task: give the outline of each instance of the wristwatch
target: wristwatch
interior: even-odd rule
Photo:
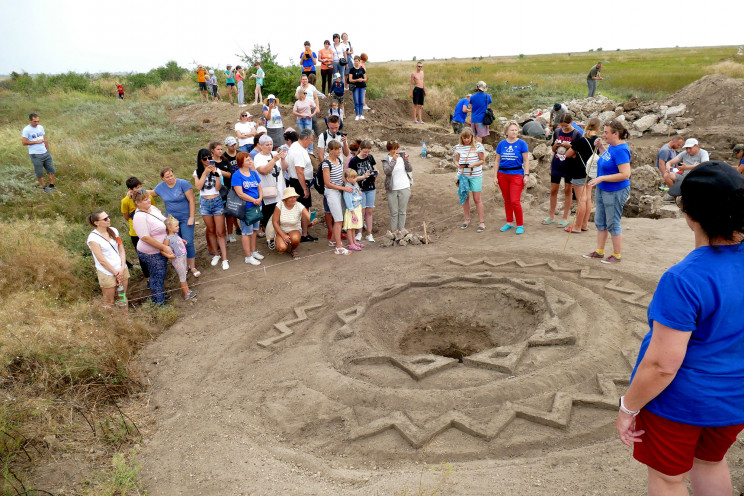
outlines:
[[[630,415],[634,417],[638,415],[640,412],[640,410],[636,411],[632,411],[626,408],[624,404],[624,396],[621,396],[619,402],[619,410],[624,413],[628,415]]]

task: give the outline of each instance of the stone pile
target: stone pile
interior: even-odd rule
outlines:
[[[687,128],[694,122],[692,118],[682,117],[687,110],[686,104],[682,104],[675,106],[662,105],[655,101],[642,102],[635,98],[623,103],[617,103],[603,96],[594,98],[576,99],[565,103],[575,120],[585,122],[591,118],[598,117],[603,123],[615,118],[622,122],[629,131],[632,137],[639,137],[647,133],[658,135],[678,134],[682,135],[687,133]],[[552,107],[544,109],[534,109],[530,112],[518,115],[512,117],[519,122],[537,118],[538,116],[548,118]]]
[[[402,229],[395,233],[388,230],[385,235],[380,238],[379,242],[381,246],[386,247],[394,246],[419,245],[426,243],[424,237],[425,236],[412,233],[405,229]]]

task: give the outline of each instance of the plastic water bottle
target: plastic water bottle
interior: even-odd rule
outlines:
[[[128,303],[126,293],[124,289],[123,285],[119,285],[117,289],[117,305],[122,308],[127,307]]]
[[[427,154],[426,143],[424,142],[422,142],[421,157],[421,158],[425,159],[427,158]]]

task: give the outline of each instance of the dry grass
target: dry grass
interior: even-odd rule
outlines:
[[[712,65],[708,68],[711,73],[722,74],[734,78],[744,78],[744,61],[738,62],[730,60],[726,60]]]

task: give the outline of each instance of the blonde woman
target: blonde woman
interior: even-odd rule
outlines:
[[[601,121],[597,118],[593,118],[588,121],[583,137],[572,143],[572,148],[578,156],[576,170],[572,177],[571,182],[577,202],[577,211],[574,225],[566,228],[566,232],[579,233],[587,231],[592,205],[592,191],[593,187],[589,182],[597,176],[597,167],[596,163],[598,158],[595,154],[595,143],[601,128]]]
[[[470,128],[464,128],[460,135],[459,144],[454,147],[454,156],[455,164],[458,170],[457,175],[458,181],[468,181],[468,191],[472,193],[472,198],[476,205],[476,209],[479,220],[478,233],[482,233],[485,229],[484,214],[484,207],[481,196],[482,186],[482,166],[485,161],[485,150],[482,144],[476,141],[473,132]],[[460,225],[461,229],[466,229],[469,225],[471,220],[470,213],[470,195],[466,194],[465,199],[461,201],[463,208],[465,217],[464,222]]]
[[[506,223],[499,231],[504,232],[516,227],[516,234],[524,234],[523,213],[521,202],[521,195],[530,169],[528,145],[525,141],[518,138],[519,132],[519,124],[515,121],[509,121],[504,130],[507,138],[499,143],[496,150],[494,185],[499,187],[505,202]]]

